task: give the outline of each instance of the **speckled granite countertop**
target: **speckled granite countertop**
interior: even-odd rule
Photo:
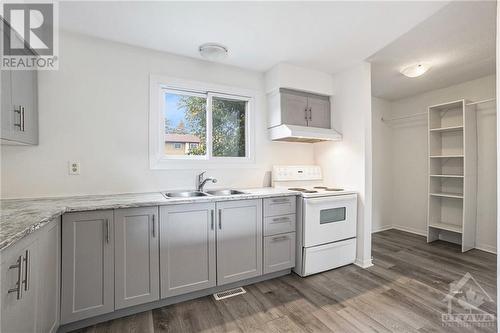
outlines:
[[[109,209],[140,207],[162,205],[203,202],[238,200],[282,196],[296,195],[298,192],[272,188],[244,189],[245,194],[226,196],[212,196],[189,198],[165,198],[160,192],[108,195],[101,195],[66,197],[31,199],[14,199],[0,200],[1,209],[0,218],[0,251],[45,225],[51,220],[67,212],[86,211]]]

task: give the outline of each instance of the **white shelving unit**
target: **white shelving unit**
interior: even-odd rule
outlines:
[[[431,242],[440,239],[460,239],[463,253],[475,247],[476,217],[477,155],[475,105],[467,105],[466,100],[460,100],[428,107],[428,124],[429,128],[428,141],[429,163],[428,204],[428,228],[427,241]]]

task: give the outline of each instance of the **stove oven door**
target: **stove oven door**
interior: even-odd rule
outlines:
[[[310,198],[305,198],[303,204],[303,230],[304,246],[309,247],[338,241],[350,238],[356,237],[357,209],[357,194],[344,195]]]

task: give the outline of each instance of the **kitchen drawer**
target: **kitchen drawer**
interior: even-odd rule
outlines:
[[[327,244],[306,248],[304,251],[304,275],[310,275],[329,270],[355,262],[356,248],[356,238],[346,240]]]
[[[268,198],[264,199],[264,217],[275,216],[280,215],[295,214],[296,210],[296,196],[287,196],[285,197]]]
[[[289,215],[276,216],[268,217],[264,218],[264,236],[269,236],[284,233],[294,232],[296,227],[296,214],[287,214]]]
[[[265,274],[291,268],[295,267],[295,250],[296,246],[295,239],[295,232],[289,233],[264,237],[264,274]]]

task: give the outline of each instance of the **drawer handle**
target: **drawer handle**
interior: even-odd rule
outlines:
[[[286,236],[282,236],[272,237],[272,241],[278,241],[287,240],[288,238],[288,236],[284,235]]]
[[[284,221],[288,221],[291,219],[288,217],[279,217],[277,218],[273,218],[273,220],[271,221],[276,222]]]
[[[16,287],[8,290],[8,294],[16,292],[16,299],[19,300],[21,299],[22,295],[21,279],[22,273],[22,263],[23,259],[22,255],[20,256],[19,256],[16,262],[16,264],[12,265],[9,266],[9,269],[17,269],[17,278]]]
[[[272,199],[272,202],[275,203],[285,203],[290,201],[289,198],[278,198],[276,199]]]

